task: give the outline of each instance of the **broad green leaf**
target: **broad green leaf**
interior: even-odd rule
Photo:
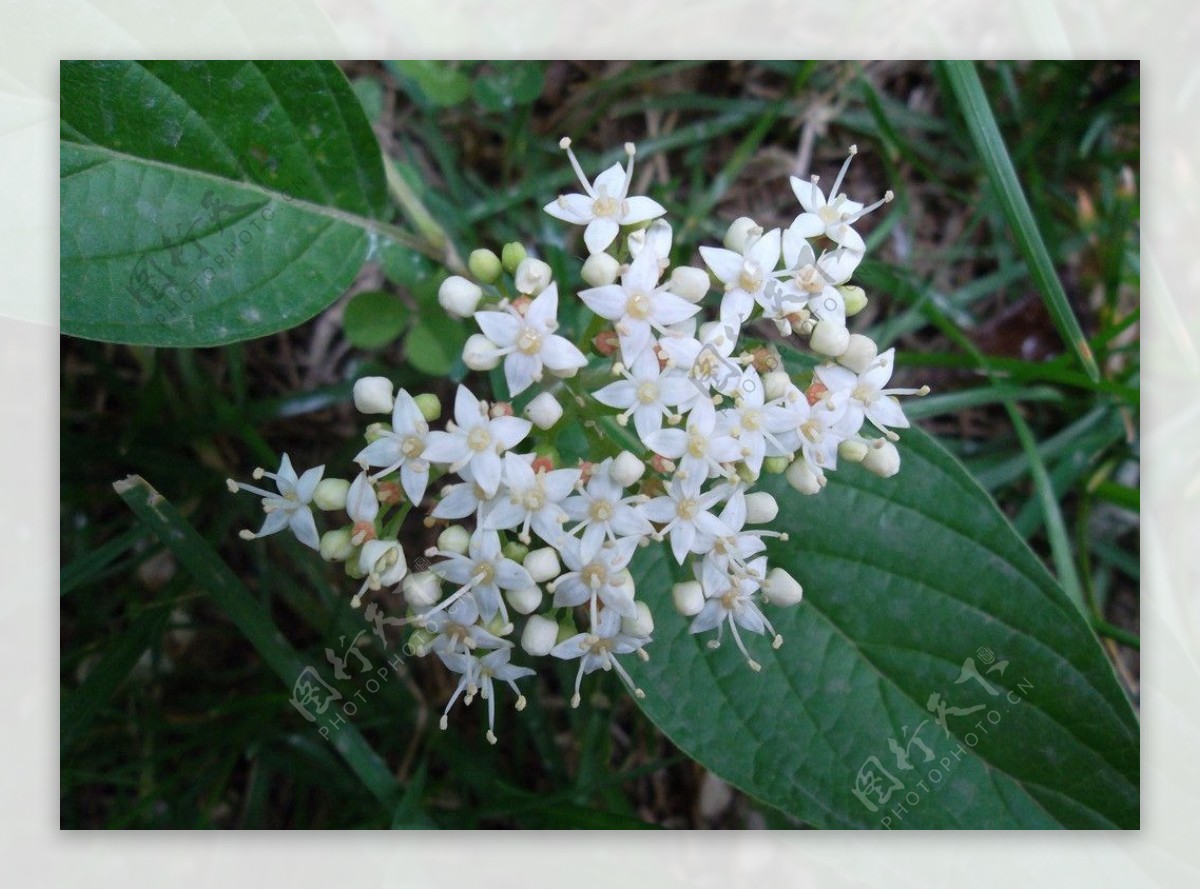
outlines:
[[[499,113],[510,111],[518,107],[533,103],[540,95],[544,86],[545,67],[542,62],[492,62],[477,74],[472,87],[472,92],[477,103],[487,111]]]
[[[390,343],[400,336],[404,329],[408,318],[408,309],[395,295],[380,291],[370,291],[356,295],[345,308],[343,326],[346,337],[354,345],[363,349],[377,349]]]
[[[450,62],[431,60],[398,60],[388,63],[391,70],[400,77],[409,94],[430,104],[442,106],[452,106],[462,103],[471,93],[471,80]]]
[[[251,338],[298,325],[328,305],[352,283],[366,258],[378,244],[387,202],[380,150],[356,96],[335,64],[310,62],[87,62],[61,64],[61,326],[70,335],[120,342],[168,346],[216,345]]]
[[[704,646],[713,633],[692,637],[665,593],[680,574],[664,547],[649,548],[639,554],[634,578],[654,611],[656,627],[650,662],[628,666],[647,696],[638,703],[681,749],[733,784],[774,807],[821,828],[1137,828],[1139,823],[1139,745],[1137,720],[1086,621],[981,489],[952,457],[924,433],[908,429],[901,442],[902,472],[884,481],[852,465],[841,468],[817,497],[798,496],[778,476],[764,477],[763,488],[777,497],[781,513],[772,525],[791,537],[770,547],[771,564],[789,570],[805,587],[804,602],[790,609],[765,608],[785,643],[774,651],[766,638],[741,631],[762,672],[752,673],[728,632],[715,653]],[[895,751],[907,752],[908,770],[899,765]]]
[[[464,324],[444,315],[429,314],[423,317],[409,330],[405,340],[406,355],[410,364],[420,371],[431,376],[440,377],[447,375],[460,355],[467,336]]]

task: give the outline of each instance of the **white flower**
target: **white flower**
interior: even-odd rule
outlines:
[[[743,324],[749,317],[757,301],[761,301],[768,283],[775,281],[772,277],[781,255],[781,235],[779,229],[773,229],[755,240],[747,239],[745,251],[740,253],[722,248],[701,247],[699,252],[716,277],[725,284],[725,294],[722,300],[720,315],[722,323]]]
[[[702,564],[699,578],[706,598],[704,607],[691,623],[690,632],[696,634],[717,628],[717,639],[709,642],[710,649],[718,647],[722,639],[724,625],[728,624],[736,644],[753,671],[760,671],[761,665],[751,657],[740,636],[739,627],[758,634],[770,633],[773,638],[773,647],[778,649],[782,641],[753,598],[761,582],[748,577],[731,577],[710,560],[705,560]],[[762,557],[754,561],[753,565],[760,579],[766,575],[767,559]]]
[[[428,459],[425,453],[430,432],[428,424],[413,397],[404,389],[397,392],[392,413],[392,429],[381,432],[380,437],[355,456],[355,462],[372,467],[385,467],[372,478],[378,479],[399,469],[401,485],[412,504],[419,504],[423,498],[427,487],[430,468]]]
[[[677,410],[679,405],[690,400],[696,393],[696,388],[687,379],[683,372],[674,368],[662,370],[655,350],[647,349],[636,358],[628,370],[622,365],[616,366],[625,379],[605,386],[592,395],[606,406],[625,410],[617,419],[623,426],[632,414],[637,435],[643,439],[661,429],[664,416],[676,422],[681,418]]]
[[[719,418],[710,400],[699,398],[688,415],[686,430],[674,429],[663,429],[644,437],[645,444],[656,453],[678,461],[678,476],[682,478],[704,480],[712,476],[726,475],[726,471],[721,464],[734,463],[743,457],[741,446],[728,432],[728,426],[723,417]]]
[[[798,451],[816,478],[823,482],[825,469],[836,469],[838,444],[857,432],[860,422],[847,411],[847,398],[841,394],[825,392],[811,404],[807,395],[794,386],[790,386],[777,404],[790,414],[793,423],[788,432],[779,435],[779,440],[794,453]]]
[[[414,622],[421,624],[426,632],[433,635],[432,639],[417,648],[417,655],[423,657],[429,653],[454,652],[467,653],[476,648],[493,649],[510,646],[511,643],[493,634],[478,624],[479,612],[473,598],[466,597],[456,602],[446,610],[430,614],[427,618],[418,614]]]
[[[626,583],[629,574],[625,571],[636,549],[638,540],[635,536],[603,544],[594,554],[584,557],[581,543],[572,538],[565,539],[559,549],[569,570],[548,586],[554,594],[553,604],[555,608],[577,606],[588,603],[594,615],[597,608],[597,600],[616,613],[627,616],[636,615],[633,597]]]
[[[351,484],[347,494],[345,509],[352,522],[351,541],[356,546],[361,546],[365,541],[376,538],[375,520],[379,509],[379,499],[370,478],[365,471],[359,474]]]
[[[552,283],[529,303],[523,316],[510,305],[503,312],[483,311],[475,313],[475,319],[486,336],[500,348],[499,354],[504,355],[505,374],[511,396],[515,396],[542,379],[544,366],[554,373],[563,373],[583,367],[587,360],[577,347],[564,338],[553,333],[557,328],[558,297],[556,284]]]
[[[581,545],[581,558],[589,561],[606,539],[616,542],[618,538],[649,535],[654,531],[653,527],[636,506],[645,500],[640,496],[623,497],[623,489],[610,472],[613,463],[612,459],[606,459],[594,469],[588,482],[581,494],[567,498],[563,503],[563,508],[571,520],[579,523],[567,533],[575,536],[582,528]]]
[[[465,702],[469,705],[477,690],[488,704],[489,727],[486,737],[490,744],[498,742],[494,732],[495,704],[494,680],[508,683],[517,696],[516,709],[521,711],[525,705],[525,699],[515,684],[515,680],[535,674],[532,669],[509,664],[511,656],[511,647],[496,649],[480,659],[471,654],[451,653],[439,653],[439,657],[450,670],[462,676],[439,722],[440,728],[444,730],[448,727],[448,713],[463,691],[468,692]]]
[[[529,534],[530,528],[548,543],[555,546],[563,535],[562,524],[569,517],[561,505],[582,474],[579,469],[540,470],[535,473],[531,465],[532,455],[517,455],[509,453],[504,455],[502,475],[505,489],[484,513],[483,528],[497,530],[520,528],[517,538],[527,545],[531,539]]]
[[[426,556],[438,555],[444,557],[443,561],[433,565],[432,572],[461,587],[425,615],[447,608],[467,594],[473,596],[484,621],[490,621],[499,612],[507,623],[507,613],[499,589],[513,590],[531,587],[533,582],[527,571],[516,562],[502,555],[499,537],[495,531],[479,529],[473,534],[467,555],[437,550],[426,551]]]
[[[700,534],[710,537],[723,536],[730,533],[729,529],[709,511],[721,498],[722,493],[718,488],[702,495],[700,491],[703,474],[689,476],[685,479],[677,475],[668,483],[666,494],[652,499],[642,507],[642,514],[653,522],[666,524],[654,536],[656,540],[662,540],[669,532],[672,551],[678,563],[682,564]]]
[[[603,609],[590,631],[578,634],[560,643],[551,650],[550,655],[566,660],[579,659],[580,663],[576,678],[574,692],[571,702],[572,707],[578,707],[580,700],[580,686],[583,676],[598,669],[614,670],[636,697],[643,698],[644,694],[616,659],[615,655],[628,654],[636,651],[644,655],[643,648],[650,641],[649,637],[635,636],[624,632],[620,615],[614,609]]]
[[[693,386],[694,394],[692,398],[681,404],[681,410],[687,410],[693,400],[704,397],[701,391],[714,391],[724,394],[731,394],[741,378],[741,369],[731,357],[740,333],[740,326],[712,322],[701,326],[698,337],[675,335],[664,337],[659,340],[659,348],[667,355],[669,366],[682,369]]]
[[[669,292],[666,286],[658,287],[658,281],[661,271],[657,257],[649,247],[643,249],[621,277],[621,283],[584,290],[578,295],[592,311],[604,318],[614,322],[625,363],[630,364],[652,343],[655,331],[666,335],[665,327],[693,317],[701,308]]]
[[[454,412],[455,422],[448,425],[446,432],[430,432],[422,457],[428,461],[450,464],[449,470],[478,483],[480,488],[490,497],[494,496],[500,484],[502,452],[514,446],[526,436],[532,427],[530,421],[510,416],[489,418],[485,403],[480,402],[465,386],[459,385],[456,395]]]
[[[300,542],[315,550],[319,550],[320,541],[310,505],[324,470],[324,465],[308,470],[298,478],[288,455],[284,453],[278,472],[271,473],[259,468],[255,470],[253,476],[256,480],[264,477],[274,480],[278,492],[271,492],[258,487],[228,479],[226,485],[232,493],[242,490],[261,496],[266,518],[258,533],[244,530],[239,534],[245,541],[270,535],[288,527]]]
[[[351,602],[351,606],[356,608],[360,605],[363,594],[368,590],[378,590],[396,585],[401,582],[407,572],[407,565],[404,552],[397,540],[373,540],[365,541],[360,552],[358,568],[366,576],[362,586]]]
[[[563,195],[544,207],[545,212],[558,219],[571,223],[586,226],[584,238],[590,254],[605,251],[616,237],[621,225],[631,225],[653,219],[664,214],[666,209],[648,197],[628,197],[634,165],[635,146],[631,143],[626,143],[625,149],[629,159],[627,170],[623,170],[619,164],[615,164],[597,176],[594,183],[589,182],[570,147],[571,140],[565,137],[559,144],[567,152],[572,166],[586,194],[573,194]]]
[[[844,193],[838,193],[851,161],[857,152],[856,146],[851,145],[849,154],[831,188],[828,200],[818,185],[819,177],[814,176],[808,181],[791,176],[791,185],[805,212],[798,216],[792,226],[793,230],[805,237],[825,236],[834,242],[851,250],[861,252],[865,250],[865,245],[861,237],[851,227],[854,222],[893,198],[893,193],[889,190],[879,202],[865,209],[861,203],[850,201]]]
[[[696,549],[704,553],[705,560],[712,562],[724,572],[736,577],[747,577],[761,582],[762,578],[756,574],[750,559],[767,548],[763,538],[774,537],[786,542],[788,534],[766,529],[744,529],[748,516],[748,499],[743,485],[738,485],[730,495],[718,518],[729,530],[728,534],[714,537],[698,536]]]
[[[765,386],[756,371],[751,367],[743,371],[742,380],[735,390],[735,406],[724,413],[730,420],[730,431],[737,439],[743,462],[756,476],[760,473],[764,456],[792,456],[792,450],[780,439],[780,435],[794,429],[794,419],[792,413],[776,404],[765,404]]]
[[[477,482],[472,481],[447,486],[442,493],[442,498],[430,514],[437,519],[460,519],[475,514],[477,522],[481,522],[484,510],[490,505],[497,495],[489,495],[481,489]]]
[[[894,348],[881,353],[860,375],[834,364],[818,366],[814,374],[831,393],[847,395],[848,399],[847,409],[848,421],[855,433],[866,418],[890,439],[898,438],[889,427],[906,428],[910,425],[894,395],[924,395],[929,391],[927,387],[916,389],[884,389],[893,374]]]

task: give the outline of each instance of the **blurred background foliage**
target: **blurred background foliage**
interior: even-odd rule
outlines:
[[[980,66],[980,77],[1051,259],[1101,372],[1093,382],[1061,338],[1026,265],[956,103],[947,69],[922,63],[779,62],[386,62],[343,65],[386,151],[398,212],[452,265],[472,249],[518,240],[538,246],[561,280],[573,280],[584,254],[577,235],[539,209],[573,180],[556,141],[571,134],[589,171],[618,159],[622,142],[638,142],[639,169],[634,192],[656,196],[675,222],[674,263],[693,262],[699,243],[717,243],[734,217],[749,214],[765,227],[787,225],[796,210],[786,177],[836,170],[852,142],[861,149],[845,189],[862,200],[894,188],[896,199],[869,227],[870,259],[855,278],[873,299],[853,327],[898,350],[898,386],[929,384],[935,392],[907,412],[963,461],[1087,613],[1135,706],[1138,700],[1139,72],[1136,62],[1003,63]],[[217,349],[170,350],[63,339],[61,387],[62,827],[208,828],[795,827],[793,822],[733,790],[675,750],[607,675],[598,678],[591,707],[567,709],[561,677],[543,678],[523,718],[506,723],[504,745],[487,746],[472,708],[441,734],[435,720],[452,686],[441,666],[411,660],[360,705],[353,724],[392,770],[404,794],[392,810],[288,704],[290,691],[265,669],[255,648],[113,491],[112,482],[134,472],[148,478],[219,551],[303,657],[317,665],[365,626],[348,607],[347,583],[285,535],[248,547],[236,532],[255,521],[256,501],[228,496],[224,482],[289,451],[298,466],[346,467],[359,447],[360,422],[348,399],[353,378],[382,372],[405,387],[447,395],[466,372],[456,355],[466,333],[435,308],[441,263],[384,249],[345,296],[306,325],[270,337]],[[393,652],[364,645],[363,653],[379,667]]]

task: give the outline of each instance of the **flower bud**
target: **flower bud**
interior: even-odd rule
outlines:
[[[554,426],[563,415],[563,408],[551,393],[543,392],[533,399],[526,407],[523,413],[538,429],[546,430]]]
[[[450,525],[440,533],[437,540],[437,548],[440,550],[461,555],[468,552],[471,534],[461,525]]]
[[[543,583],[557,577],[561,571],[561,567],[556,552],[553,548],[547,547],[527,552],[522,564],[535,583]]]
[[[497,367],[503,357],[500,353],[502,349],[484,335],[480,333],[471,335],[467,340],[463,348],[463,359],[468,368],[475,371],[488,371]]]
[[[521,647],[528,654],[534,656],[543,656],[549,654],[556,644],[559,633],[559,626],[555,621],[543,615],[531,615],[526,622],[521,638]]]
[[[824,320],[817,323],[811,335],[810,345],[813,350],[823,355],[834,357],[840,356],[847,349],[850,339],[850,334],[845,326],[833,320]]]
[[[518,242],[511,242],[503,246],[501,256],[504,270],[511,274],[515,273],[520,264],[526,257],[526,251],[523,245]]]
[[[420,657],[424,657],[427,653],[427,648],[433,641],[436,635],[427,631],[422,628],[418,628],[411,633],[408,638],[406,643],[407,651]]]
[[[801,458],[793,462],[788,468],[786,472],[787,481],[798,493],[812,495],[818,493],[822,487],[820,478],[813,471],[805,459]]]
[[[351,533],[349,527],[330,530],[323,534],[320,541],[319,550],[321,557],[327,561],[336,562],[344,561],[350,558],[354,550],[351,540]]]
[[[320,481],[314,490],[313,502],[320,510],[340,510],[345,508],[346,504],[347,494],[350,488],[350,481],[336,478],[327,478]]]
[[[769,603],[778,606],[790,606],[799,603],[802,598],[802,588],[795,578],[781,568],[773,568],[768,573],[767,578],[763,581],[762,589]]]
[[[426,571],[407,575],[402,584],[402,590],[408,605],[417,610],[423,609],[433,605],[442,598],[441,580],[434,572]]]
[[[708,272],[697,267],[687,266],[678,266],[672,272],[669,284],[670,292],[692,303],[698,303],[709,293],[711,282]]]
[[[645,470],[645,463],[635,455],[628,451],[622,451],[614,460],[610,469],[610,475],[617,484],[624,488],[632,486],[640,480]]]
[[[448,314],[456,318],[466,318],[474,313],[483,293],[481,288],[476,284],[460,276],[450,276],[439,286],[438,297],[439,303]]]
[[[639,601],[634,603],[637,613],[636,617],[623,617],[621,623],[622,632],[634,637],[649,637],[654,629],[653,617],[649,608],[644,602]]]
[[[852,463],[862,462],[867,455],[869,449],[865,442],[859,439],[848,439],[839,443],[838,448],[838,454],[839,458]]]
[[[779,370],[769,372],[762,377],[764,389],[764,397],[767,402],[783,397],[791,381],[790,377],[786,371]]]
[[[871,472],[883,478],[891,477],[899,471],[900,465],[900,455],[894,444],[887,440],[880,438],[872,441],[862,462],[862,466]]]
[[[534,295],[539,294],[550,284],[552,277],[552,271],[549,265],[543,261],[532,257],[527,257],[519,264],[514,275],[516,289],[523,294]]]
[[[471,252],[468,261],[468,269],[477,280],[487,284],[495,283],[503,271],[501,261],[494,252],[488,249],[481,248]]]
[[[759,524],[770,523],[778,516],[779,508],[775,499],[770,493],[761,491],[745,494],[746,516],[746,522],[752,524]]]
[[[847,317],[852,317],[861,311],[868,304],[868,299],[865,294],[864,290],[860,287],[852,285],[841,285],[836,288],[843,297],[845,305],[845,313]]]
[[[518,563],[522,562],[529,553],[529,548],[519,541],[509,541],[503,547],[501,552],[504,557]]]
[[[877,357],[877,346],[870,338],[860,334],[851,334],[846,350],[837,357],[838,363],[858,374],[862,374]]]
[[[774,474],[780,474],[786,472],[789,466],[788,458],[781,456],[773,456],[765,459],[763,465],[764,472]]]
[[[505,597],[510,606],[520,614],[530,614],[540,606],[543,596],[541,588],[535,585],[527,588],[506,591]]]
[[[414,402],[421,413],[423,418],[428,422],[434,422],[440,418],[442,413],[442,406],[441,401],[435,394],[429,393],[422,393],[414,397]]]
[[[619,273],[620,264],[616,258],[605,252],[598,252],[590,255],[583,265],[581,274],[584,281],[594,287],[606,286],[614,283]]]
[[[748,217],[739,217],[731,224],[724,237],[723,241],[725,248],[739,253],[743,253],[748,238],[757,238],[762,236],[763,230],[755,221]]]
[[[699,582],[693,580],[675,584],[672,588],[672,597],[675,608],[682,616],[693,616],[697,614],[703,609],[705,600],[702,587]]]
[[[390,423],[382,422],[377,422],[368,425],[364,432],[364,437],[368,444],[373,443],[379,439],[385,434],[393,431]]]
[[[361,378],[356,381],[353,388],[353,398],[356,409],[360,412],[366,414],[390,414],[394,404],[392,383],[388,378],[375,376]]]

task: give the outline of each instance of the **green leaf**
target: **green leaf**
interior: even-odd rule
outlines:
[[[545,66],[542,62],[492,62],[477,75],[472,86],[472,92],[476,102],[486,111],[500,113],[512,110],[517,107],[533,103],[540,95],[544,86]]]
[[[1086,622],[988,497],[955,460],[923,432],[907,430],[901,442],[902,472],[885,481],[851,465],[831,475],[827,488],[814,498],[795,494],[779,476],[764,477],[762,487],[776,496],[781,511],[773,526],[791,537],[770,547],[771,565],[786,569],[805,585],[805,600],[796,608],[764,610],[785,641],[774,651],[768,639],[741,631],[762,672],[752,673],[729,634],[715,653],[673,611],[667,591],[680,572],[662,546],[639,553],[634,577],[655,613],[655,643],[649,663],[628,666],[647,696],[638,703],[681,749],[721,777],[774,807],[821,828],[1137,828],[1139,821],[1139,749],[1137,720]],[[889,739],[908,752],[911,769],[900,769]],[[937,725],[939,704],[968,713],[945,712],[946,731]]]
[[[371,291],[356,295],[345,308],[343,326],[346,337],[354,346],[364,349],[377,349],[390,343],[400,336],[408,320],[408,309],[395,295],[380,291]]]
[[[1088,376],[1094,382],[1100,381],[1100,373],[1091,349],[1071,308],[1017,175],[973,62],[969,61],[951,61],[941,63],[966,121],[971,137],[1021,251],[1063,340],[1076,355]]]
[[[266,608],[256,600],[227,565],[172,504],[139,476],[131,476],[114,484],[114,489],[141,520],[167,546],[199,586],[229,618],[294,696],[297,685],[310,669],[278,630]],[[401,789],[385,762],[349,721],[331,734],[329,741],[368,790],[389,811],[397,805]]]
[[[428,60],[402,60],[389,62],[388,66],[400,79],[407,92],[416,99],[421,99],[430,104],[447,107],[461,104],[471,93],[471,80],[449,62]]]
[[[334,64],[309,62],[95,62],[63,62],[61,69],[61,325],[68,334],[107,341],[168,346],[214,345],[252,338],[297,325],[326,307],[352,283],[386,225],[379,223],[387,208],[385,179],[378,145],[350,84]]]
[[[441,314],[430,314],[421,318],[409,331],[405,340],[405,349],[409,363],[418,370],[430,376],[442,377],[447,375],[461,354],[462,348],[466,341],[464,324]]]

